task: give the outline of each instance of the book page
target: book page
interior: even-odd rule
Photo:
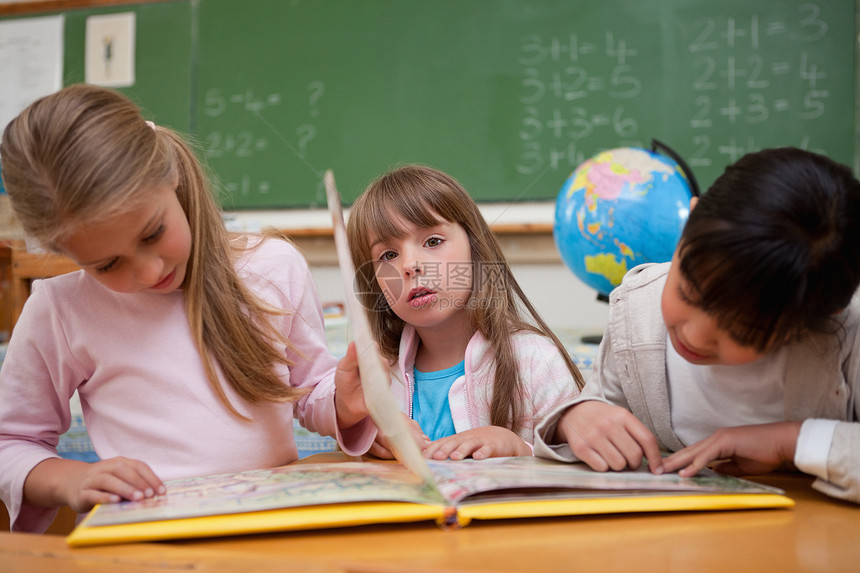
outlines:
[[[480,460],[469,459],[458,461],[429,461],[430,468],[434,472],[439,490],[455,505],[460,505],[476,494],[480,494],[481,502],[494,500],[492,492],[520,490],[519,497],[525,499],[534,497],[532,490],[541,490],[542,495],[566,499],[582,496],[605,496],[610,492],[622,493],[627,496],[649,492],[664,494],[733,494],[754,493],[783,494],[779,489],[707,470],[691,478],[684,478],[676,474],[653,475],[645,468],[614,472],[596,472],[583,463],[562,463],[531,456]],[[503,498],[512,497],[506,493]]]
[[[390,375],[373,338],[364,307],[358,299],[354,290],[355,271],[347,242],[340,196],[336,189],[332,172],[327,170],[325,178],[328,205],[333,221],[335,242],[353,336],[357,351],[363,391],[366,405],[379,431],[387,440],[398,461],[429,483],[433,483],[434,479],[420,450],[412,437],[404,417],[401,413],[390,391]]]
[[[433,486],[421,483],[410,470],[394,462],[345,462],[341,463],[299,464],[269,469],[177,479],[166,482],[167,491],[165,495],[143,501],[128,501],[97,506],[85,524],[90,527],[241,513],[274,509],[356,502],[379,501],[393,501],[426,504],[439,504],[438,493]]]

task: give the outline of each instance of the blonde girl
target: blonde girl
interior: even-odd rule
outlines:
[[[456,180],[441,171],[423,166],[405,166],[387,173],[372,183],[350,209],[348,235],[354,264],[357,270],[356,285],[370,316],[372,329],[384,357],[390,361],[393,370],[392,389],[404,413],[416,422],[427,437],[425,455],[438,459],[531,454],[534,425],[560,401],[577,395],[583,379],[571,358],[526,297],[510,270],[498,243],[472,198]]]
[[[3,180],[16,215],[26,233],[44,247],[72,258],[83,270],[36,283],[14,331],[0,377],[0,495],[8,508],[12,530],[43,531],[62,504],[82,513],[98,503],[145,498],[164,492],[163,479],[283,465],[298,457],[291,430],[294,416],[313,431],[336,436],[347,451],[362,453],[374,439],[362,409],[334,400],[336,361],[327,350],[319,301],[306,262],[290,243],[272,237],[228,236],[200,165],[189,147],[172,131],[145,121],[132,101],[108,89],[77,84],[34,102],[6,127],[0,147]],[[61,459],[56,452],[58,438],[70,425],[69,399],[78,391],[90,438],[101,461],[93,463]]]

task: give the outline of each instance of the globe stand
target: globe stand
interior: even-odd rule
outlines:
[[[580,338],[582,344],[598,345],[602,342],[602,337],[601,333],[596,335],[585,335]]]
[[[585,344],[589,344],[598,345],[601,343],[603,336],[602,334],[597,334],[593,335],[584,335],[580,337],[581,343]],[[602,293],[598,293],[596,297],[597,300],[609,304],[609,297]]]

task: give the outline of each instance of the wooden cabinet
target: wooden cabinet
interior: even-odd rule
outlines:
[[[29,294],[32,281],[36,279],[46,278],[78,270],[78,266],[69,259],[60,255],[45,253],[29,253],[23,241],[16,241],[6,243],[0,250],[0,299],[2,306],[0,310],[0,331],[5,331],[9,335],[19,316]]]

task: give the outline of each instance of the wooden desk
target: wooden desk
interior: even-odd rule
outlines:
[[[347,573],[344,569],[332,565],[293,558],[275,558],[265,555],[258,557],[247,555],[189,548],[135,544],[111,547],[71,550],[66,546],[64,537],[49,535],[12,534],[3,531],[0,535],[0,570],[4,573],[61,573],[71,571],[93,573],[163,573],[172,571],[202,573],[232,573],[241,572],[268,573]]]
[[[140,568],[128,571],[155,571],[154,557],[180,559],[218,559],[222,563],[260,572],[297,566],[300,571],[308,562],[349,572],[410,572],[475,571],[500,573],[594,571],[628,573],[651,571],[687,573],[763,571],[796,572],[856,572],[860,563],[860,507],[831,499],[810,489],[810,478],[776,474],[756,480],[783,488],[798,503],[791,509],[625,515],[475,522],[458,531],[444,531],[429,523],[372,526],[186,541],[68,549],[61,537],[0,533],[0,559],[4,571],[55,571],[64,563],[92,563],[140,560]],[[26,547],[9,561],[11,547]],[[212,562],[200,571],[219,571]],[[24,569],[8,568],[6,563],[18,564]]]

